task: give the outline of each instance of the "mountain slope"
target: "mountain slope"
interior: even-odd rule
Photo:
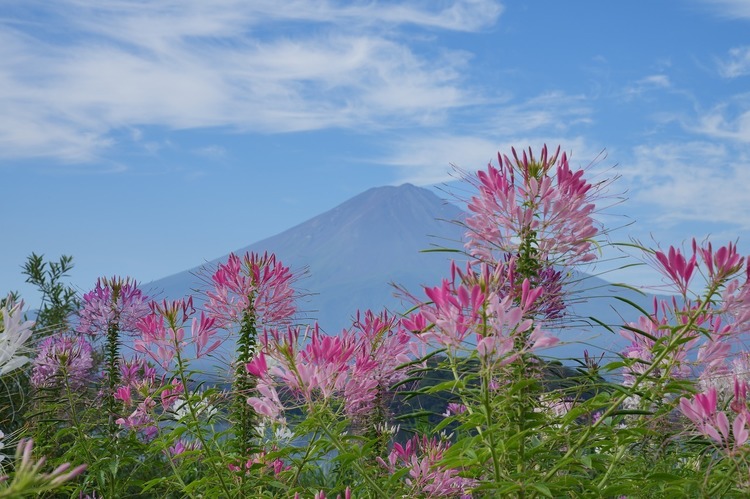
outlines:
[[[463,212],[457,207],[440,199],[431,191],[406,184],[401,186],[373,188],[324,213],[272,237],[234,251],[241,255],[247,251],[275,253],[280,260],[295,271],[307,270],[308,275],[298,282],[298,287],[308,294],[299,305],[310,321],[317,320],[326,332],[335,333],[351,324],[351,317],[359,310],[370,308],[376,311],[386,307],[397,314],[410,307],[395,297],[391,281],[422,297],[421,285],[436,286],[449,272],[449,257],[457,254],[435,252],[425,253],[420,251],[435,247],[462,248],[461,240],[464,230],[457,224],[448,222],[463,218]],[[636,316],[634,311],[616,299],[596,296],[618,294],[648,309],[652,299],[630,291],[616,290],[604,281],[595,277],[580,275],[581,280],[570,288],[576,290],[576,302],[572,308],[575,314],[584,319],[559,332],[562,340],[591,342],[590,351],[620,350],[622,342],[619,336],[599,326],[590,328],[585,325],[586,318],[593,316],[604,323],[618,325],[625,319],[632,322]],[[147,284],[144,289],[160,291],[159,296],[176,298],[206,286],[198,276],[201,266]],[[580,358],[583,345],[561,345],[553,352],[555,356]],[[217,262],[226,260],[226,255],[203,266],[210,270]]]

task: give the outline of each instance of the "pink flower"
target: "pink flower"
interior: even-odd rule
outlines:
[[[115,422],[122,427],[132,431],[140,432],[147,441],[152,440],[159,431],[154,420],[153,413],[156,403],[152,397],[146,397],[129,416],[122,418],[118,418]]]
[[[350,366],[351,374],[345,389],[346,409],[349,416],[359,416],[372,412],[374,402],[389,393],[392,386],[406,378],[406,372],[397,368],[413,359],[409,347],[411,336],[402,326],[398,319],[384,311],[377,315],[368,310],[364,313],[364,317],[358,312],[351,331],[355,335],[357,347],[354,364]]]
[[[695,247],[689,260],[687,260],[680,250],[670,246],[667,254],[657,250],[654,255],[657,263],[656,268],[663,274],[671,280],[683,296],[687,295],[688,290],[693,273],[697,266]]]
[[[179,438],[173,445],[168,448],[169,455],[173,457],[178,458],[186,452],[200,450],[202,446],[200,441],[189,441],[183,438]]]
[[[192,301],[192,296],[186,299],[169,302],[165,300],[160,304],[155,302],[151,303],[152,313],[138,321],[138,328],[142,336],[134,342],[135,350],[148,355],[167,371],[177,352],[183,352],[191,342],[195,348],[195,358],[199,358],[208,354],[215,350],[221,343],[220,338],[211,342],[218,331],[215,319],[207,316],[202,311],[199,318],[191,317],[195,311]],[[190,322],[190,335],[192,342],[186,341],[184,326]]]
[[[216,340],[208,346],[208,342],[218,332],[214,325],[216,319],[207,317],[204,312],[201,312],[200,319],[196,318],[192,318],[191,332],[191,336],[195,345],[195,349],[196,353],[195,358],[199,358],[210,353],[214,350],[221,344],[221,340]]]
[[[693,240],[693,250],[698,252],[702,259],[707,269],[709,279],[714,282],[720,282],[732,276],[740,271],[745,263],[745,259],[738,254],[736,246],[731,242],[726,246],[722,246],[715,253],[710,242],[705,247],[698,247],[694,238]]]

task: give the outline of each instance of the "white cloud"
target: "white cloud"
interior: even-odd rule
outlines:
[[[512,138],[493,139],[486,136],[479,136],[441,134],[409,138],[392,145],[393,153],[379,162],[397,167],[400,172],[399,182],[407,182],[419,185],[430,185],[455,180],[456,174],[452,165],[466,172],[472,172],[486,167],[489,162],[497,166],[497,152],[510,156],[512,146],[518,151],[531,147],[537,154],[545,143],[550,149],[559,146],[568,153],[575,165],[586,166],[600,153],[587,145],[582,137],[567,138],[553,135],[519,136]]]
[[[750,74],[750,46],[744,46],[740,47],[736,47],[729,50],[728,59],[717,61],[720,75],[726,78],[734,78]]]
[[[683,222],[704,222],[714,224],[726,224],[741,230],[750,230],[750,199],[747,195],[747,187],[750,183],[750,159],[724,145],[713,142],[692,141],[686,142],[641,146],[635,148],[632,162],[622,169],[623,179],[630,187],[630,197],[633,205],[642,207],[642,212],[649,215],[648,225],[652,227],[658,225],[667,228]]]
[[[420,43],[400,29],[404,25],[443,30],[476,31],[494,25],[503,8],[493,0],[460,0],[403,4],[388,2],[291,1],[287,2],[226,0],[209,3],[193,0],[95,2],[87,0],[70,0],[53,4],[39,2],[36,6],[54,23],[29,25],[33,18],[0,19],[0,154],[9,157],[51,157],[74,162],[90,160],[112,145],[117,132],[155,126],[177,129],[219,126],[272,133],[338,127],[376,128],[443,123],[449,111],[481,102],[483,98],[466,88],[462,73],[471,54],[445,50],[435,43]],[[20,2],[18,12],[27,4]]]
[[[642,78],[636,81],[625,88],[624,93],[627,98],[637,97],[648,91],[656,89],[666,89],[671,88],[672,84],[668,76],[664,74],[654,74]]]
[[[702,0],[704,4],[715,12],[718,16],[730,18],[750,19],[750,3],[746,0]]]
[[[742,99],[736,99],[731,106],[724,104],[716,107],[700,117],[696,125],[690,128],[693,131],[713,138],[727,140],[742,144],[750,144],[750,106],[741,104]],[[729,110],[734,111],[736,114],[732,116],[727,116]]]

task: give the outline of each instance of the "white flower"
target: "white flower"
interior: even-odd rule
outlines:
[[[0,309],[0,314],[3,320],[3,328],[0,332],[0,376],[19,368],[28,363],[30,359],[26,356],[20,354],[24,349],[24,345],[31,335],[34,322],[30,321],[21,322],[21,310],[23,303],[22,301],[13,307],[10,303]]]
[[[186,399],[182,396],[179,396],[175,401],[172,407],[173,415],[174,419],[178,421],[189,416],[190,412]],[[197,417],[203,415],[208,420],[217,413],[217,409],[205,400],[203,398],[195,404],[195,413]]]
[[[0,433],[0,451],[4,450],[5,444],[3,441],[5,435],[1,430]],[[4,454],[0,453],[0,463],[8,457]]]
[[[269,442],[273,441],[280,442],[288,442],[293,438],[294,434],[288,427],[285,419],[281,418],[277,421],[267,421],[266,418],[262,418],[255,428],[256,433],[262,438],[264,442]],[[268,423],[270,423],[271,432],[270,433]]]

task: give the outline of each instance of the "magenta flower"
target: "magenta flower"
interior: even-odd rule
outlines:
[[[92,347],[81,335],[73,337],[60,335],[55,335],[47,338],[41,343],[33,368],[31,378],[32,385],[37,388],[60,386],[66,379],[72,389],[82,388],[90,379],[90,373],[93,366]]]
[[[294,302],[294,292],[291,286],[294,277],[289,268],[276,261],[276,255],[248,253],[241,259],[232,252],[225,264],[220,264],[211,279],[215,289],[207,292],[208,301],[206,307],[211,315],[217,319],[222,327],[230,323],[240,323],[245,313],[251,311],[259,325],[264,326],[288,324],[296,309]]]
[[[693,240],[693,251],[698,253],[701,257],[707,269],[708,276],[711,281],[719,282],[733,276],[741,270],[745,262],[745,258],[741,257],[737,252],[736,245],[730,242],[727,246],[722,246],[715,253],[710,242],[705,247],[698,247],[694,238]]]
[[[76,331],[94,336],[95,335],[105,334],[112,325],[116,324],[120,331],[127,332],[137,332],[137,321],[149,312],[148,305],[148,297],[142,294],[135,281],[125,278],[113,277],[108,279],[102,278],[98,279],[95,288],[83,296],[83,303],[80,312],[80,319]]]
[[[657,250],[654,255],[657,264],[655,268],[672,281],[683,297],[687,295],[688,290],[693,273],[698,266],[694,247],[693,253],[688,261],[679,249],[670,246],[667,254]]]

